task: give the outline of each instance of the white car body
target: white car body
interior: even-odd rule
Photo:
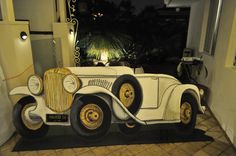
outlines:
[[[190,93],[196,100],[198,104],[198,108],[200,112],[204,113],[204,108],[202,105],[201,107],[199,89],[195,85],[187,84],[182,84],[175,78],[171,76],[162,74],[135,74],[131,68],[125,67],[69,67],[65,69],[67,69],[72,73],[77,76],[80,80],[82,85],[80,88],[73,96],[74,97],[78,95],[81,96],[91,94],[98,96],[106,101],[112,111],[113,115],[112,122],[117,122],[125,120],[128,118],[131,118],[135,121],[143,125],[157,124],[162,123],[176,123],[180,122],[180,109],[181,97],[183,93]],[[112,86],[118,77],[125,74],[133,75],[138,81],[142,89],[142,96],[143,94],[141,105],[136,114],[132,114],[112,92]],[[70,109],[63,112],[58,112],[54,111],[47,106],[44,93],[40,95],[33,95],[29,90],[27,86],[23,86],[13,89],[10,93],[10,95],[28,95],[33,97],[36,101],[37,105],[29,108],[24,113],[29,113],[38,116],[43,120],[45,124],[50,125],[58,125],[69,126],[71,125],[69,116],[67,122],[48,122],[46,118],[47,114],[65,114],[70,116]]]

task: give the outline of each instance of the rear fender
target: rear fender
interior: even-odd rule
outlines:
[[[164,116],[164,120],[180,120],[180,107],[182,95],[185,93],[189,93],[190,94],[194,97],[197,102],[198,108],[201,113],[204,113],[204,109],[201,105],[200,98],[199,89],[194,85],[188,84],[184,84],[186,85],[179,85],[175,87],[170,95],[168,102],[166,106]]]

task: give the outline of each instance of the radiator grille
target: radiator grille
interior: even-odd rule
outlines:
[[[56,112],[63,112],[69,109],[70,109],[71,105],[72,105],[73,95],[69,93],[64,90],[62,81],[63,81],[64,76],[71,73],[68,69],[64,68],[54,68],[56,69],[51,69],[45,72],[44,77],[44,90],[46,102],[46,105],[52,110]]]

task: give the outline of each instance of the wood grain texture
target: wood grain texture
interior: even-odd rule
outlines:
[[[44,77],[44,90],[46,102],[47,107],[56,112],[64,112],[71,108],[73,97],[73,95],[65,91],[63,87],[63,79],[66,75],[71,74],[70,70],[65,68],[54,68],[56,69],[51,69],[45,72]]]

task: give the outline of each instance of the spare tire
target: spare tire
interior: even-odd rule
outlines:
[[[142,100],[142,90],[140,85],[138,81],[134,76],[125,74],[117,78],[112,87],[112,92],[121,102],[130,112],[130,113],[135,114],[139,110]]]

